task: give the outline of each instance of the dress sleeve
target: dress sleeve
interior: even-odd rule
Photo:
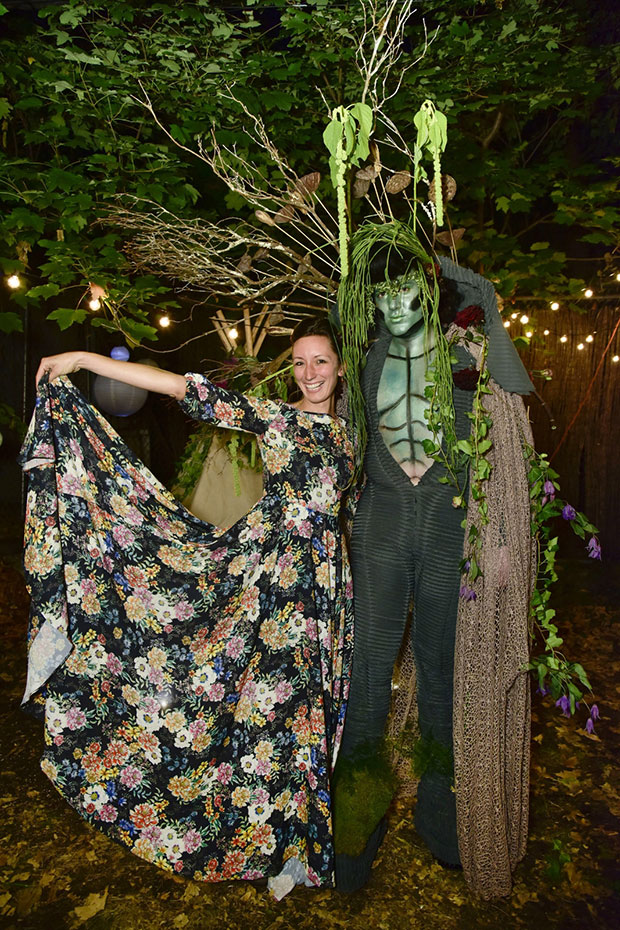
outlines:
[[[265,399],[249,397],[239,392],[227,390],[216,386],[203,375],[195,373],[186,373],[186,395],[179,403],[182,409],[192,418],[209,422],[221,427],[259,434],[263,434],[279,411],[279,407],[275,402]]]

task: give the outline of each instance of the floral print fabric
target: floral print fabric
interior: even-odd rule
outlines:
[[[169,494],[65,377],[41,388],[22,456],[29,473],[24,565],[32,597],[30,689],[40,688],[28,701],[30,708],[45,707],[45,751],[41,766],[58,790],[86,819],[151,863],[199,880],[250,879],[277,876],[288,859],[298,859],[312,885],[333,885],[330,779],[342,732],[352,650],[351,581],[339,523],[340,499],[352,473],[353,450],[342,420],[218,389],[201,375],[189,374],[183,409],[193,417],[257,434],[265,469],[265,494],[252,510],[229,529],[217,529],[197,519]],[[69,642],[71,653],[64,659],[63,642]]]

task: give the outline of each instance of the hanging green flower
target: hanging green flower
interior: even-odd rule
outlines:
[[[329,163],[332,183],[337,193],[340,261],[342,278],[347,276],[349,268],[348,256],[349,234],[346,200],[346,171],[352,166],[356,166],[369,155],[369,143],[373,122],[373,111],[367,104],[359,102],[347,107],[339,106],[331,112],[331,119],[323,134],[323,140],[330,153]]]

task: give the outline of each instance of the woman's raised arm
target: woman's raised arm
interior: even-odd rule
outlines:
[[[96,374],[134,386],[182,400],[185,396],[186,384],[185,378],[181,375],[138,363],[116,360],[108,357],[85,351],[73,351],[42,358],[36,376],[37,387],[41,377],[47,372],[50,381],[62,375],[84,369]]]

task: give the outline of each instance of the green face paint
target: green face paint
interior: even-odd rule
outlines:
[[[373,291],[373,298],[375,305],[383,315],[388,329],[393,336],[403,336],[423,319],[423,310],[420,298],[420,284],[415,276],[409,274],[400,277],[393,281],[387,280],[376,286]]]

